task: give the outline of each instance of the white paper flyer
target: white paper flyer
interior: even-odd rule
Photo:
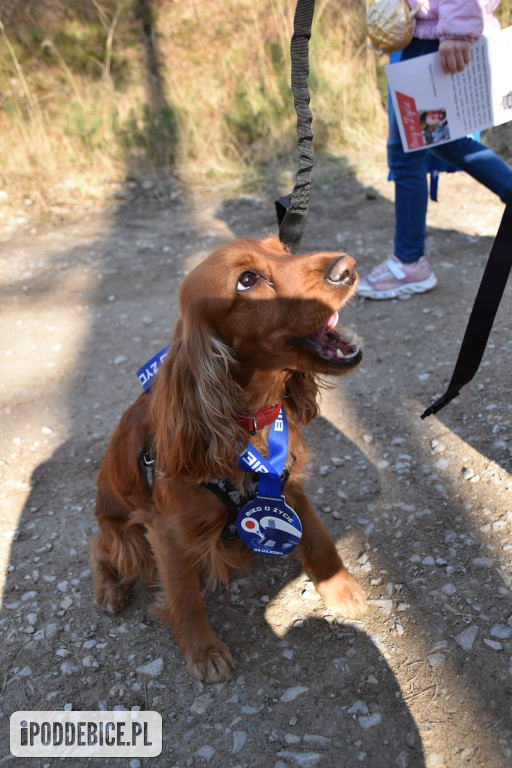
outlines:
[[[471,60],[462,73],[446,74],[441,69],[438,53],[430,54],[402,62],[387,65],[386,70],[390,91],[398,121],[404,151],[408,152],[447,142],[512,120],[512,26],[475,41],[471,48]]]

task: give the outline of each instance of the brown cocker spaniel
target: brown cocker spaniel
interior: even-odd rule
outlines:
[[[218,638],[208,622],[200,590],[200,577],[205,577],[213,584],[227,581],[232,570],[246,568],[253,554],[232,524],[236,497],[245,503],[254,495],[259,475],[238,466],[238,457],[250,443],[265,458],[268,452],[268,436],[282,401],[289,429],[286,465],[282,477],[286,503],[299,517],[303,534],[294,551],[328,607],[346,616],[358,617],[366,608],[363,591],[344,566],[331,539],[308,500],[301,483],[309,456],[301,430],[316,416],[321,375],[344,375],[360,364],[361,348],[340,336],[336,329],[337,311],[356,290],[355,260],[346,254],[325,252],[292,256],[275,236],[263,240],[241,239],[220,247],[187,275],[179,292],[180,314],[169,349],[150,388],[124,414],[113,435],[99,473],[96,512],[101,532],[90,542],[97,603],[107,611],[117,612],[127,605],[132,581],[139,578],[151,586],[157,580],[163,591],[155,611],[171,627],[192,675],[212,683],[227,678],[233,661],[227,645]],[[154,468],[154,483],[149,479],[144,467]]]

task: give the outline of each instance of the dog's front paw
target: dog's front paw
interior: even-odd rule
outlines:
[[[229,676],[233,662],[231,654],[227,646],[219,640],[216,644],[211,645],[192,655],[185,653],[188,668],[192,675],[198,679],[210,683],[215,683],[224,680]]]
[[[337,613],[349,618],[357,618],[364,614],[367,606],[365,596],[361,587],[355,579],[343,568],[332,577],[317,584],[316,589],[328,607]]]

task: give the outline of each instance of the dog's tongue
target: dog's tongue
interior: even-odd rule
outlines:
[[[325,328],[325,332],[327,332],[336,326],[338,322],[339,318],[338,312],[336,311],[329,319],[326,324]]]
[[[309,337],[315,342],[319,344],[322,344],[324,340],[327,333],[333,329],[336,325],[338,321],[339,317],[337,310],[327,321],[326,323],[319,328]]]

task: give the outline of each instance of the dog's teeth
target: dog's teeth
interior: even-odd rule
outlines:
[[[339,348],[336,350],[336,354],[338,358],[343,358],[344,356],[343,352]]]

